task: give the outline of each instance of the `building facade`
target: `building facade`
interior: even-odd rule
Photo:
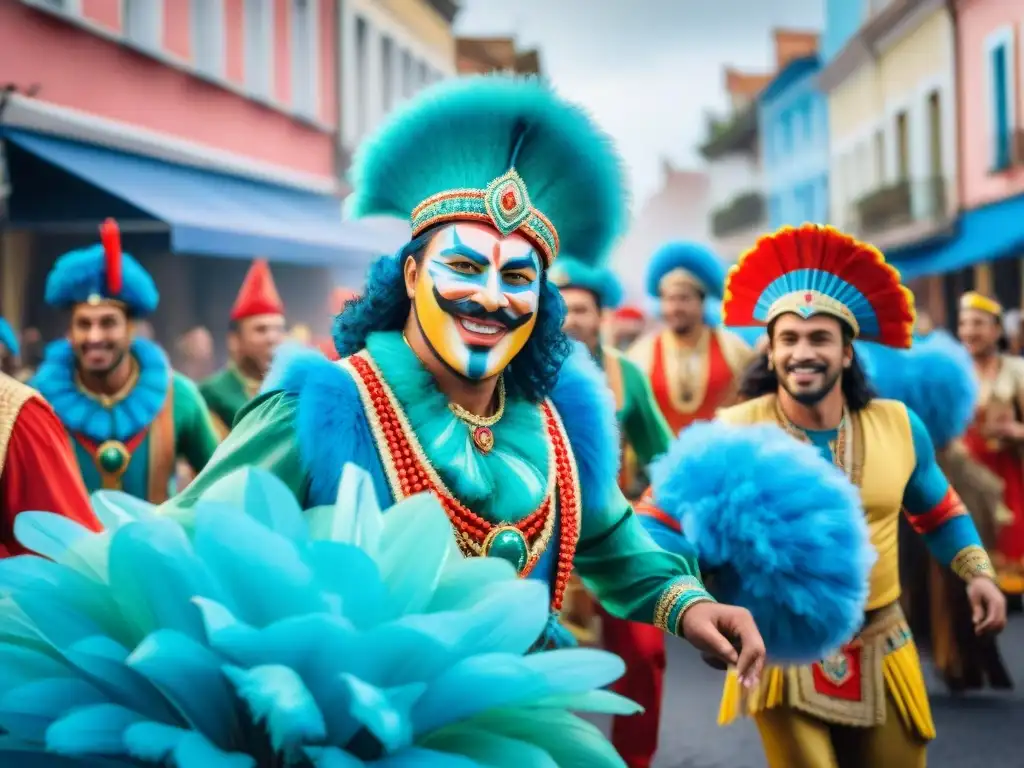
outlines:
[[[861,23],[823,68],[818,82],[827,95],[830,129],[830,191],[832,220],[837,226],[877,245],[895,262],[951,237],[959,211],[955,36],[953,17],[945,0],[874,0],[860,5]],[[940,279],[909,267],[906,277],[922,278],[913,285],[920,305],[941,323],[945,320],[947,299]],[[829,3],[826,26],[836,25],[842,32],[831,36],[835,40],[847,35],[853,12],[840,3]]]
[[[783,68],[761,93],[758,100],[758,121],[761,127],[760,136],[764,186],[767,197],[768,225],[773,230],[785,225],[798,225],[806,222],[827,223],[829,215],[828,182],[829,165],[827,100],[817,87],[817,75],[820,69],[820,58],[817,54],[794,59]]]
[[[513,37],[459,37],[456,41],[456,64],[458,73],[462,75],[485,74],[492,72],[502,72],[529,75],[542,75],[539,51],[535,49],[523,50],[518,48]]]
[[[459,5],[451,0],[339,0],[339,51],[341,115],[339,137],[339,170],[342,176],[347,172],[353,153],[360,143],[399,104],[432,83],[456,74],[456,47],[452,25]]]
[[[7,181],[0,216],[3,313],[16,324],[36,324],[52,337],[62,320],[40,306],[46,272],[59,253],[96,242],[98,222],[110,215],[120,220],[125,247],[150,270],[166,298],[152,323],[165,343],[196,323],[208,326],[218,336],[250,258],[270,257],[282,294],[300,323],[317,321],[303,314],[330,290],[329,265],[346,258],[350,250],[342,232],[336,152],[339,99],[337,49],[338,6],[336,0],[10,0],[0,3],[0,78],[6,91],[0,111],[0,166]]]

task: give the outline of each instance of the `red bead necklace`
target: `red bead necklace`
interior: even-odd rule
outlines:
[[[556,509],[551,494],[547,494],[538,509],[513,525],[495,525],[464,505],[448,490],[427,459],[393,394],[375,367],[368,353],[364,351],[341,362],[353,373],[371,424],[395,500],[399,501],[416,493],[430,491],[438,498],[454,529],[462,551],[468,556],[481,554],[490,538],[501,529],[514,527],[528,543],[536,542],[547,525],[553,525]],[[545,400],[541,407],[552,463],[558,502],[557,509],[561,511],[558,557],[551,606],[554,611],[560,610],[568,583],[580,530],[580,517],[578,480],[574,459],[558,415],[551,404]],[[520,575],[526,577],[539,561],[542,551],[530,556]]]

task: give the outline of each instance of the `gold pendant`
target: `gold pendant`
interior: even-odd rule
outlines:
[[[493,449],[494,443],[494,436],[492,430],[485,426],[477,426],[471,433],[473,441],[476,446],[482,453],[487,454]]]

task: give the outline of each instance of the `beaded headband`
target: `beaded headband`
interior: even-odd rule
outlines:
[[[834,317],[843,321],[850,325],[855,336],[859,335],[860,327],[855,314],[847,305],[831,296],[815,290],[806,290],[788,293],[772,303],[767,313],[765,323],[769,323],[781,314],[794,313],[805,319],[815,315],[822,314]]]
[[[414,209],[411,216],[412,234],[414,238],[435,225],[456,221],[477,221],[491,225],[506,237],[518,231],[540,250],[546,268],[552,264],[558,254],[559,240],[557,232],[548,218],[531,204],[526,185],[515,169],[511,168],[508,172],[489,183],[485,189],[459,189],[440,192],[427,198]]]
[[[988,313],[1000,318],[1003,313],[1003,308],[1000,303],[975,291],[970,291],[962,295],[960,302],[960,310],[976,310]]]

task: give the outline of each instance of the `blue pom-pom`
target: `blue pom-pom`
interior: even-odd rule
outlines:
[[[686,429],[651,469],[655,502],[662,511],[680,521],[683,534],[697,551],[702,565],[715,572],[714,595],[723,602],[743,606],[751,611],[774,661],[804,663],[821,659],[851,639],[862,623],[870,572],[876,558],[857,489],[812,446],[797,441],[776,425],[737,426],[703,421]]]

